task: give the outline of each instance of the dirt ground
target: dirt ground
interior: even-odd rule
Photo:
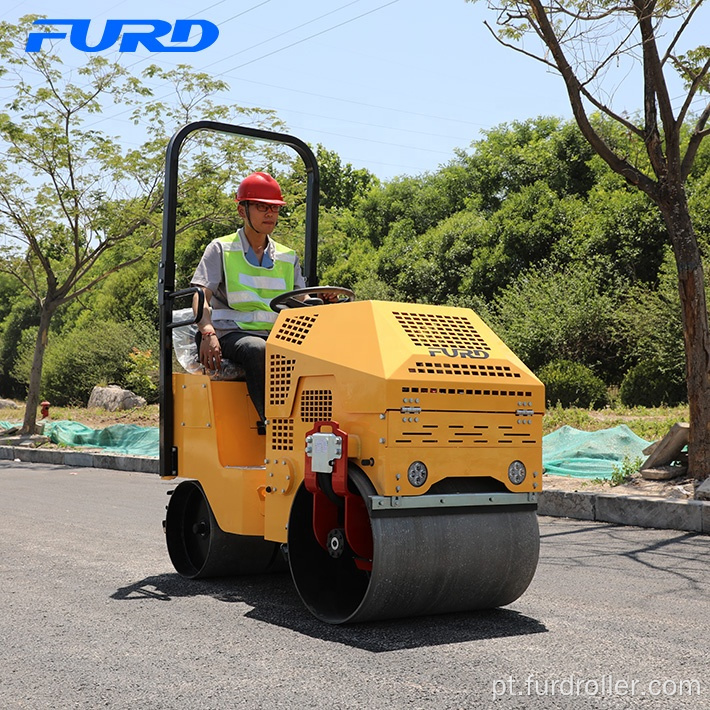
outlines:
[[[604,493],[622,495],[655,496],[676,499],[692,499],[694,495],[694,480],[686,475],[665,481],[647,480],[637,474],[627,483],[614,486],[607,482],[601,483],[595,482],[591,479],[587,479],[565,476],[559,476],[543,474],[543,490],[560,490],[572,492],[593,493]]]

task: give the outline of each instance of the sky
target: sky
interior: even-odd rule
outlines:
[[[219,39],[209,48],[191,53],[151,53],[141,47],[135,54],[124,54],[124,63],[137,73],[151,62],[169,68],[182,62],[227,81],[231,89],[219,101],[274,110],[286,124],[286,131],[315,146],[319,142],[356,168],[366,168],[385,181],[400,175],[417,175],[435,170],[455,157],[455,149],[466,149],[487,130],[504,123],[547,115],[572,118],[562,79],[540,63],[499,44],[483,23],[496,21],[484,2],[473,4],[460,0],[147,0],[108,0],[102,4],[80,0],[4,0],[0,20],[15,22],[25,14],[41,14],[55,19],[74,18],[88,19],[101,30],[106,19],[206,19],[220,27]],[[126,110],[114,108],[107,110],[95,127],[130,140],[132,127]],[[642,106],[640,84],[627,76],[615,93],[615,108],[632,113]],[[66,67],[78,67],[87,56],[63,39],[58,45]],[[7,88],[0,93],[0,103],[5,103]]]

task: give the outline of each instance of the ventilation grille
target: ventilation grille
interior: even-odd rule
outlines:
[[[416,362],[414,367],[408,368],[410,373],[423,374],[435,374],[459,376],[478,376],[516,378],[521,378],[520,373],[512,371],[509,366],[460,363],[436,362]]]
[[[301,422],[331,421],[333,415],[332,390],[304,390],[301,397],[300,409]]]
[[[424,387],[402,387],[402,393],[431,394],[456,395],[498,396],[507,396],[521,398],[532,398],[533,394],[529,391],[525,391],[489,389],[476,389]]]
[[[475,349],[490,350],[490,346],[485,341],[467,318],[462,316],[440,314],[393,312],[395,317],[412,341],[416,346],[441,348],[452,347],[467,349]]]
[[[270,376],[270,398],[269,400],[271,405],[282,405],[286,403],[291,386],[292,375],[295,365],[295,360],[286,358],[280,354],[271,355],[269,372]]]
[[[294,447],[294,431],[293,420],[289,419],[271,419],[269,422],[269,430],[271,438],[271,449],[279,451],[292,451]]]
[[[532,431],[514,431],[513,427],[509,425],[494,426],[478,425],[471,427],[460,425],[441,426],[434,424],[425,424],[418,427],[407,426],[405,430],[398,432],[395,439],[395,444],[402,445],[423,445],[440,446],[450,444],[462,444],[466,446],[489,445],[510,446],[535,445],[539,443]]]
[[[300,315],[288,316],[279,329],[274,338],[280,340],[296,345],[300,345],[304,340],[317,319],[317,314],[313,315],[305,315]]]

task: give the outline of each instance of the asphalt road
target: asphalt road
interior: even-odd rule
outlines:
[[[710,646],[710,536],[541,517],[542,551],[537,576],[524,596],[507,609],[341,627],[324,626],[304,610],[287,574],[206,582],[185,581],[174,573],[165,550],[161,522],[170,485],[149,474],[0,462],[0,708],[216,708],[593,708],[710,708],[708,653]]]

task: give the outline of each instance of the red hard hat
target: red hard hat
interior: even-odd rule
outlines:
[[[273,177],[266,173],[262,172],[255,172],[245,178],[240,184],[235,198],[237,202],[248,201],[260,202],[269,204],[286,205],[286,203],[283,199],[280,187],[278,183]]]

